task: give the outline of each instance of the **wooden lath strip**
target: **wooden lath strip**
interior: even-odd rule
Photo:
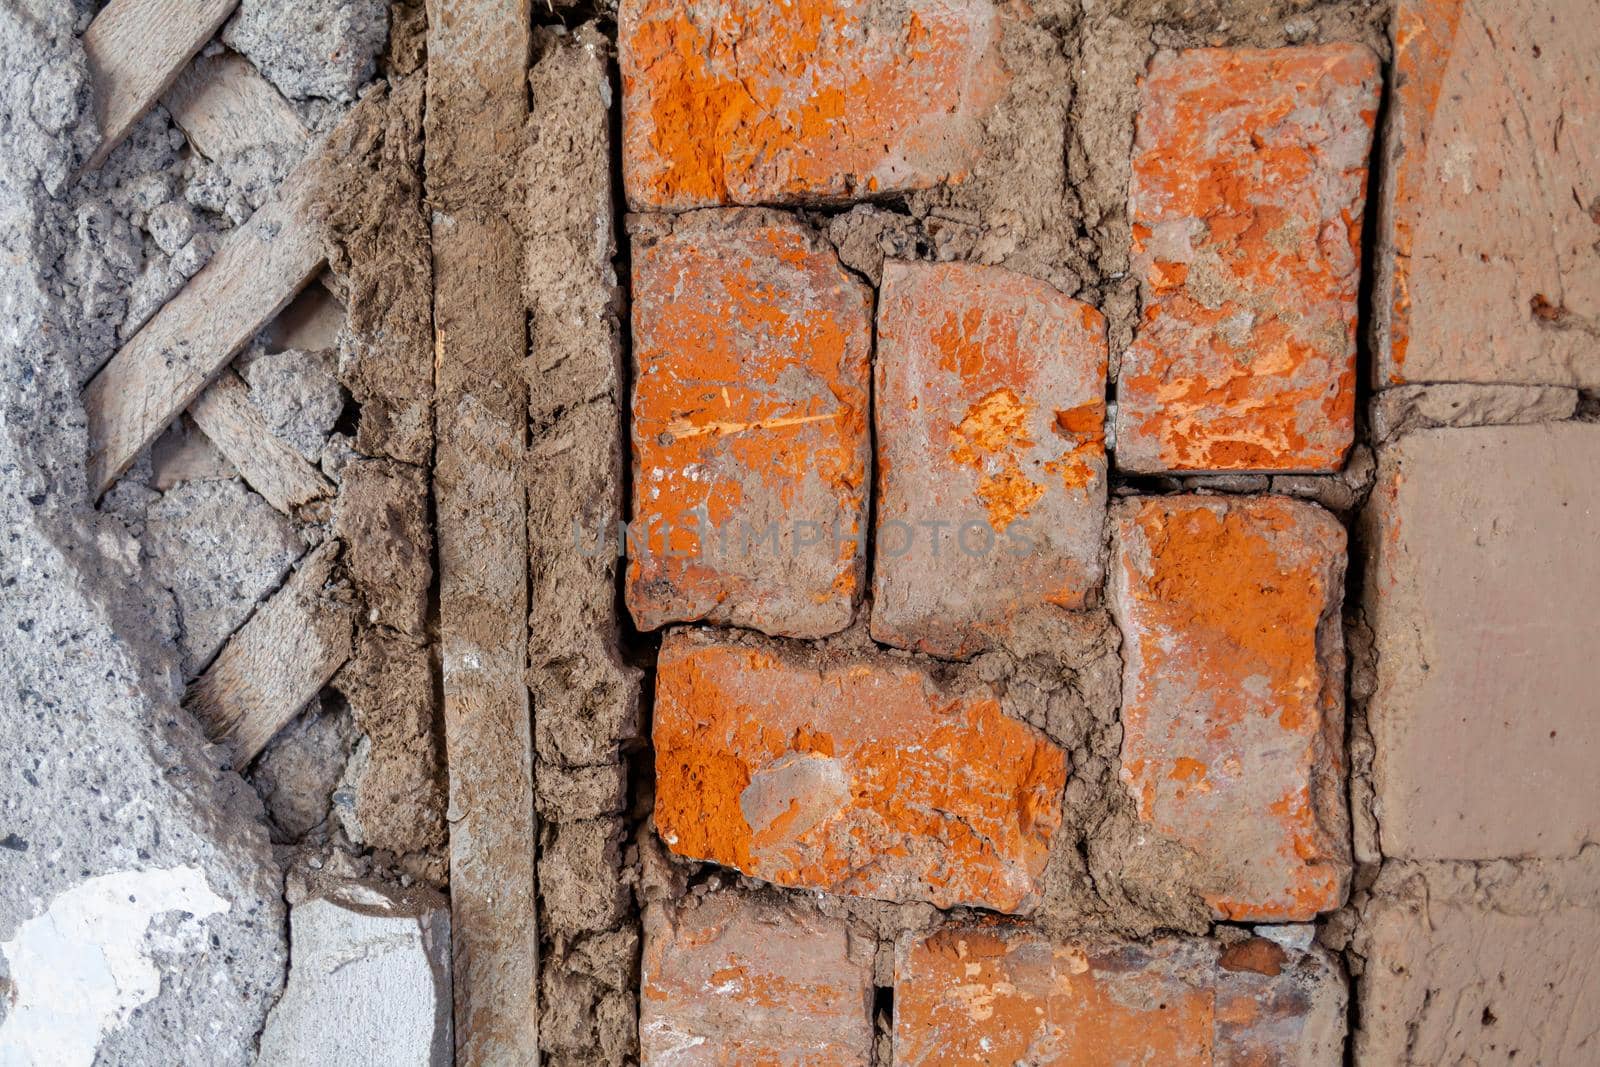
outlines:
[[[246,223],[228,234],[212,259],[122,347],[88,385],[83,398],[88,420],[90,488],[97,495],[105,492],[250,340],[286,306],[323,266],[323,245],[309,214],[319,160],[309,158],[286,177],[275,197],[258,209]]]
[[[216,659],[191,686],[184,704],[203,723],[212,739],[231,748],[235,769],[242,769],[257,756],[277,732],[300,712],[351,656],[354,607],[327,591],[341,546],[330,540],[311,552],[284,586],[269,598],[231,638]]]
[[[289,102],[244,57],[231,53],[198,58],[188,66],[161,99],[193,148],[211,160],[227,159],[263,145],[278,145],[302,149],[310,143],[310,134]]]
[[[150,108],[175,81],[191,58],[210,40],[237,5],[238,0],[112,0],[92,22],[82,38],[88,61],[102,142],[83,168],[87,171],[98,167]]]
[[[248,398],[248,387],[235,371],[225,370],[188,410],[195,423],[234,466],[249,485],[277,509],[291,516],[298,516],[302,508],[316,500],[334,495],[334,485],[296,450],[273,434]]]
[[[521,295],[522,244],[512,224],[505,168],[516,158],[527,118],[527,79],[531,21],[529,0],[428,0],[426,190],[433,212],[435,359],[435,454],[433,480],[437,519],[445,737],[449,769],[451,890],[457,1064],[464,1067],[538,1063],[537,979],[538,971],[530,706],[526,680],[528,577],[525,480],[527,413],[523,369],[527,314]]]
[[[209,383],[323,268],[325,248],[310,209],[328,165],[356,125],[361,103],[283,179],[273,198],[259,208],[246,223],[226,235],[214,257],[117,352],[85,389],[84,401],[89,424],[91,486],[97,494],[105,492],[138,456]],[[172,96],[175,118],[203,151],[226,153],[254,144],[277,143],[294,134],[285,116],[271,117],[272,104],[251,123],[238,101],[283,101],[243,60],[236,62],[202,62]]]

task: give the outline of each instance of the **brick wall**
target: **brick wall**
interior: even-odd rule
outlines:
[[[1383,451],[1370,542],[1387,548],[1362,578],[1386,608],[1355,611],[1359,676],[1380,664],[1376,698],[1357,694],[1358,807],[1353,851],[1347,743],[1346,531],[1374,467],[1356,405],[1368,170],[1389,42],[1334,16],[1218,42],[1184,29],[1105,22],[1060,39],[1087,56],[1124,47],[1122,84],[1127,123],[1118,158],[1077,158],[1057,181],[1085,212],[1120,170],[1123,228],[1052,213],[1000,176],[1053,173],[1063,157],[1032,126],[1095,117],[1040,88],[1060,66],[1046,17],[980,0],[810,0],[782,8],[749,0],[623,0],[619,14],[624,176],[632,237],[633,467],[625,599],[639,630],[661,635],[653,689],[654,818],[642,841],[646,916],[639,1034],[646,1063],[1339,1063],[1347,1038],[1345,949],[1362,908],[1382,910],[1385,858],[1564,857],[1593,837],[1587,810],[1534,827],[1504,820],[1430,774],[1423,730],[1445,730],[1463,695],[1442,678],[1419,679],[1369,642],[1407,642],[1418,617],[1484,608],[1448,575],[1408,573],[1417,552],[1448,553],[1418,511],[1471,496],[1474,459],[1431,440]],[[1392,310],[1419,268],[1400,259],[1398,214],[1429,212],[1428,172],[1389,141],[1380,271]],[[1388,321],[1376,363],[1394,383],[1416,380],[1421,318]],[[1509,723],[1506,752],[1561,768],[1525,789],[1572,789],[1578,758]],[[1592,435],[1574,428],[1482,443],[1485,449],[1584,450]],[[1398,70],[1433,71],[1406,28],[1443,3],[1401,2]],[[1390,126],[1416,137],[1418,85],[1400,84]],[[1538,486],[1483,506],[1532,513],[1555,492]],[[1402,412],[1380,397],[1374,425],[1416,424],[1417,398]],[[1457,735],[1463,765],[1501,761]],[[1401,724],[1395,706],[1433,715]],[[1591,752],[1589,726],[1565,724]]]

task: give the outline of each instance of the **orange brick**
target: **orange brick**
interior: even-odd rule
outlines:
[[[1392,18],[1395,69],[1383,140],[1384,165],[1373,303],[1378,384],[1413,382],[1524,383],[1600,387],[1600,350],[1591,327],[1600,317],[1600,139],[1600,93],[1594,56],[1600,52],[1600,25],[1593,4],[1578,0],[1504,0],[1473,6],[1463,0],[1399,0]]]
[[[634,209],[679,209],[717,205],[841,201],[865,195],[921,188],[964,177],[980,147],[984,115],[1003,93],[1007,79],[999,59],[1000,24],[997,6],[983,0],[795,0],[780,5],[760,0],[623,0],[619,8],[619,59],[623,88],[623,164],[626,195]]]
[[[1121,501],[1112,512],[1111,608],[1124,637],[1122,779],[1136,802],[1139,816],[1157,832],[1194,850],[1209,874],[1198,888],[1219,918],[1254,921],[1305,920],[1341,904],[1349,876],[1349,845],[1343,781],[1343,653],[1339,626],[1346,538],[1337,520],[1314,505],[1279,497],[1174,496]]]
[[[1376,59],[1363,45],[1340,45],[1262,50],[1200,50],[1157,54],[1142,87],[1130,191],[1134,267],[1140,278],[1143,312],[1134,343],[1123,359],[1117,392],[1116,461],[1130,471],[1325,471],[1339,468],[1354,435],[1355,335],[1365,177],[1380,78]]]
[[[1210,1067],[1211,1063],[1242,1067],[1309,1067],[1340,1062],[1344,1030],[1345,986],[1337,964],[1322,950],[1287,949],[1259,939],[1242,944],[1257,951],[1239,953],[1206,939],[1163,939],[1142,943],[1081,944],[1053,941],[1023,924],[990,921],[952,924],[927,937],[906,936],[897,946],[894,1010],[894,1061],[900,1065],[969,1064],[1093,1067]]]
[[[924,900],[942,907],[973,905],[1011,913],[1036,906],[1051,836],[1060,824],[1066,765],[1064,753],[1036,730],[1003,714],[997,696],[980,684],[941,683],[904,659],[730,642],[706,632],[677,632],[666,638],[659,657],[653,738],[656,752],[656,829],[673,852],[719,863],[779,885],[900,901]]]
[[[802,224],[777,212],[738,209],[683,215],[669,232],[637,241],[634,262],[634,343],[638,371],[633,402],[634,529],[651,529],[647,553],[630,552],[625,598],[638,626],[648,630],[672,621],[709,620],[795,637],[820,637],[848,627],[863,586],[869,451],[870,294]]]
[[[888,262],[884,267],[878,316],[876,419],[879,444],[879,480],[871,633],[878,641],[946,656],[964,656],[1003,640],[1017,619],[1039,609],[1080,607],[1100,581],[1106,483],[1104,428],[1107,342],[1101,313],[1040,281],[998,267]]]
[[[746,1064],[829,1067],[870,1063],[874,1037],[871,1015],[874,940],[852,936],[841,921],[721,891],[676,909],[656,903],[645,910],[639,1030],[643,1063],[691,1067],[729,1067]]]

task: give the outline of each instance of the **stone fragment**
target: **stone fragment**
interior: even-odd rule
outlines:
[[[625,597],[635,620],[645,630],[674,621],[706,621],[751,627],[779,635],[815,638],[849,626],[864,582],[865,531],[869,474],[870,292],[841,268],[833,252],[800,222],[775,212],[735,210],[698,213],[678,219],[670,232],[642,235],[634,247],[634,351],[637,367],[633,405],[633,525],[641,543],[630,545]]]
[[[298,100],[316,97],[347,103],[354,101],[361,87],[373,77],[377,58],[388,38],[389,0],[241,0],[237,13],[221,32],[222,41],[248,58],[286,96]]]
[[[957,658],[1004,640],[1020,619],[1048,608],[1078,609],[1100,582],[1106,487],[1105,426],[1106,323],[1099,312],[1040,281],[994,266],[889,262],[884,265],[878,317],[876,417],[879,478],[871,632],[881,642]]]
[[[328,881],[310,888],[307,899],[290,900],[291,964],[286,991],[270,1013],[260,1041],[260,1064],[307,1064],[370,1063],[410,1067],[447,1067],[453,1060],[449,904],[439,893],[418,889],[399,891],[373,883]]]
[[[250,780],[261,795],[273,822],[286,840],[298,841],[324,823],[330,811],[331,798],[339,786],[355,741],[349,713],[340,706],[328,707],[321,701],[314,701],[303,714],[275,737],[251,768]]]
[[[1345,990],[1341,969],[1324,950],[1290,951],[1260,938],[1226,947],[1208,939],[1161,939],[1140,943],[1059,943],[1024,925],[999,922],[952,923],[926,936],[904,935],[897,946],[894,1009],[894,1062],[909,1065],[961,1063],[1063,1065],[1273,1064],[1283,1067],[1319,1067],[1340,1062],[1344,1036]]]
[[[80,35],[95,6],[45,2],[0,3],[0,114],[5,116],[0,168],[0,528],[0,983],[0,1060],[52,1067],[206,1065],[241,1067],[256,1061],[256,1039],[286,971],[282,882],[256,796],[180,707],[183,683],[171,597],[152,579],[139,545],[116,517],[98,510],[86,486],[82,384],[111,353],[141,252],[120,194],[134,176],[150,169],[176,173],[171,124],[156,107],[98,173],[76,175],[100,140]]]
[[[1593,771],[1600,748],[1600,663],[1592,637],[1600,623],[1600,559],[1592,549],[1600,506],[1600,426],[1571,422],[1542,425],[1423,431],[1380,450],[1379,475],[1364,518],[1370,555],[1363,601],[1376,650],[1376,688],[1366,712],[1375,752],[1370,797],[1383,854],[1391,858],[1458,859],[1569,855],[1600,837],[1600,779]]]
[[[1376,380],[1381,383],[1451,381],[1600,387],[1600,137],[1600,80],[1593,59],[1600,50],[1600,23],[1583,0],[1509,0],[1477,8],[1458,0],[1401,0],[1392,19],[1395,75],[1386,113],[1374,308]]]
[[[331,351],[288,350],[256,355],[244,366],[243,375],[250,387],[250,401],[261,413],[271,431],[311,461],[316,461],[344,406],[344,396],[337,379]]]
[[[970,905],[1024,913],[1038,904],[1051,836],[1060,825],[1067,756],[1038,731],[1005,715],[996,694],[980,683],[941,682],[920,666],[902,659],[786,650],[764,644],[737,643],[707,632],[678,632],[666,638],[659,657],[654,725],[657,780],[655,826],[663,841],[680,855],[716,862],[780,885],[901,901],[925,900],[941,907]]]
[[[1439,427],[1525,424],[1569,419],[1576,412],[1580,393],[1575,389],[1552,386],[1450,383],[1441,383],[1422,386],[1399,386],[1383,390],[1374,396],[1369,410],[1374,439],[1381,444],[1413,431]]]
[[[1344,655],[1339,629],[1346,535],[1334,517],[1313,505],[1278,497],[1177,496],[1120,501],[1114,508],[1110,601],[1124,638],[1122,780],[1137,804],[1138,816],[1156,832],[1195,851],[1209,873],[1195,886],[1219,918],[1242,921],[1304,921],[1343,903],[1350,865],[1344,784],[1343,721]]]
[[[1142,85],[1129,199],[1133,228],[1133,260],[1145,308],[1132,347],[1123,355],[1117,390],[1116,463],[1128,471],[1331,471],[1339,467],[1354,435],[1355,335],[1366,164],[1380,81],[1377,59],[1362,45],[1340,44],[1281,49],[1205,49],[1157,54]]]
[[[923,188],[965,176],[979,150],[984,115],[1003,93],[1007,78],[999,58],[1000,15],[988,0],[805,0],[796,7],[775,6],[758,0],[623,0],[618,11],[619,62],[623,88],[623,172],[627,199],[634,210],[671,210],[727,204],[839,202],[869,195]]]
[[[872,987],[874,943],[852,934],[842,921],[809,913],[801,905],[785,906],[723,892],[709,895],[679,909],[656,903],[646,909],[639,1026],[644,1064],[689,1067],[756,1063],[866,1065],[873,1062]]]
[[[250,617],[257,603],[276,588],[305,549],[291,522],[237,480],[187,482],[167,493],[148,510],[143,543],[153,578],[174,592],[182,628],[178,640],[186,676],[196,675],[222,647],[227,638]]]

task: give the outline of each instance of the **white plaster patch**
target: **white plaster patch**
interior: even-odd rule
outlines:
[[[150,957],[146,934],[151,920],[164,913],[183,910],[197,919],[228,911],[230,903],[212,892],[200,868],[184,866],[165,869],[119,871],[95,877],[59,894],[44,913],[22,923],[12,940],[0,943],[0,953],[9,971],[12,1003],[0,1027],[0,1067],[91,1067],[103,1035],[123,1025],[133,1010],[158,995],[162,977]]]

